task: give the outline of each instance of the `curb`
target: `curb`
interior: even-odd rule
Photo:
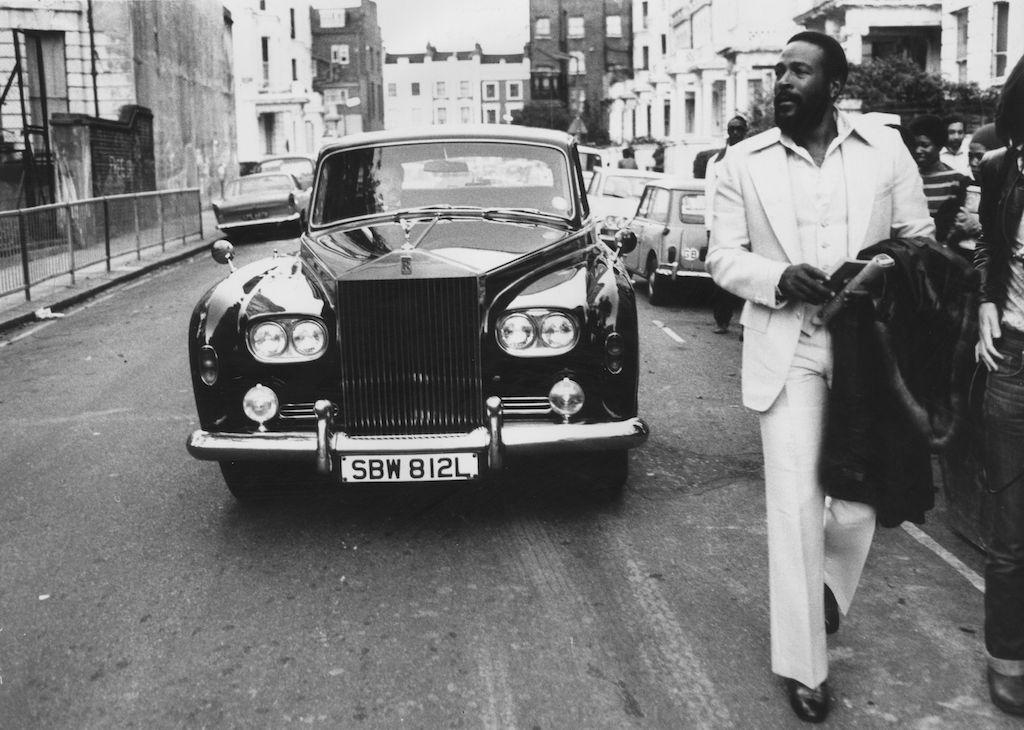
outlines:
[[[59,312],[89,299],[111,288],[146,275],[158,269],[208,251],[211,244],[211,240],[204,240],[184,250],[164,256],[158,260],[133,270],[120,273],[52,303],[46,306],[53,312]],[[0,333],[37,321],[34,311],[0,320]]]

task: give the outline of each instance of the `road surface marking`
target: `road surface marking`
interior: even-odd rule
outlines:
[[[902,529],[921,544],[931,550],[952,567],[978,590],[983,593],[985,588],[984,579],[954,555],[939,544],[915,525],[903,522]]]
[[[653,324],[658,327],[671,339],[680,344],[685,344],[685,340],[659,320],[652,320]]]

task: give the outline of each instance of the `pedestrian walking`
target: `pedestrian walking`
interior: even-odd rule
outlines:
[[[764,457],[769,565],[769,593],[772,671],[784,678],[790,704],[800,720],[822,722],[830,710],[826,633],[836,631],[853,598],[875,530],[876,516],[872,505],[827,497],[818,473],[832,366],[830,333],[811,320],[830,294],[825,271],[869,245],[894,236],[931,236],[934,230],[915,165],[897,132],[869,120],[852,119],[834,107],[848,76],[848,64],[839,42],[824,33],[804,31],[790,38],[776,63],[774,105],[776,127],[736,144],[719,164],[707,266],[717,284],[745,299],[742,389],[744,405],[759,413]]]
[[[981,200],[979,215],[983,230],[975,255],[975,264],[981,275],[978,343],[975,354],[988,370],[983,409],[987,487],[993,506],[993,523],[987,547],[985,575],[985,642],[988,655],[988,681],[992,703],[1005,712],[1024,716],[1024,520],[1024,324],[1024,164],[1021,151],[1024,144],[1024,57],[1020,58],[1000,92],[996,115],[996,132],[1009,146],[987,154],[980,163]]]
[[[709,162],[706,169],[705,184],[705,224],[707,238],[710,242],[711,220],[712,214],[710,204],[713,199],[717,180],[715,167],[725,156],[729,148],[746,137],[749,125],[744,117],[738,115],[729,120],[726,130],[727,134],[726,147],[722,148]],[[712,298],[713,319],[715,323],[714,334],[727,334],[734,311],[743,300],[713,283]]]
[[[909,125],[909,131],[914,141],[913,154],[921,176],[930,213],[936,225],[936,240],[945,243],[957,215],[964,203],[970,179],[940,160],[940,153],[946,142],[947,137],[946,124],[936,115],[923,115],[913,119]]]
[[[966,127],[964,118],[957,114],[945,117],[944,122],[946,129],[946,142],[940,152],[940,160],[951,168],[965,175],[969,175],[970,170],[968,154],[968,145],[963,144],[967,139]]]

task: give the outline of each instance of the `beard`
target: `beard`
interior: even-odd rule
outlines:
[[[773,103],[776,125],[783,132],[792,137],[815,127],[823,120],[830,106],[830,100],[827,94],[822,93],[803,97],[786,92],[776,93]],[[780,111],[779,104],[789,101],[793,103],[793,110],[788,113]]]

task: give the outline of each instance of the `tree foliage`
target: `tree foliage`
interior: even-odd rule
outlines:
[[[571,121],[568,110],[563,103],[552,101],[532,101],[527,103],[520,109],[512,112],[512,123],[521,125],[566,131]]]

